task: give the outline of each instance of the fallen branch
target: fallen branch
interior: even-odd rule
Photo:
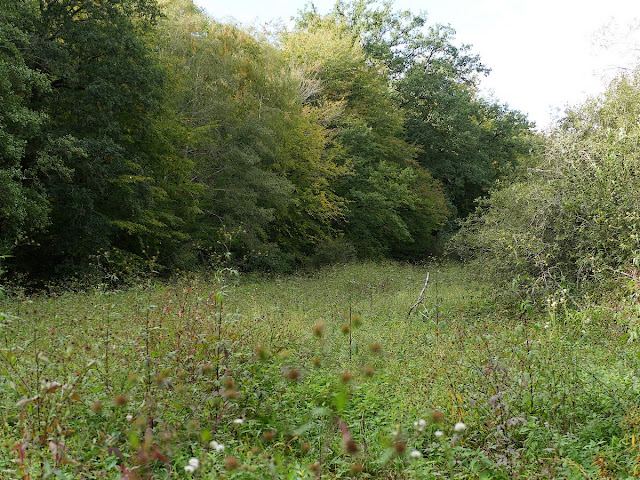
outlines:
[[[430,275],[427,273],[426,279],[423,287],[416,302],[409,310],[408,315],[407,313],[407,318],[409,318],[413,310],[417,307],[423,302],[424,298],[424,294],[428,286],[429,280]]]

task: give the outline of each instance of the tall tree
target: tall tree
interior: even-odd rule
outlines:
[[[359,41],[342,23],[333,18],[317,18],[301,23],[296,31],[284,37],[284,49],[293,62],[306,70],[308,77],[316,79],[321,89],[307,101],[325,111],[325,124],[332,132],[340,148],[341,163],[351,167],[351,174],[344,177],[338,186],[338,192],[346,199],[348,207],[341,228],[360,256],[405,255],[416,245],[423,256],[433,244],[433,232],[439,230],[447,214],[440,188],[434,180],[414,162],[416,150],[403,140],[403,117],[392,101],[392,93],[387,84],[384,66],[367,60]],[[417,217],[421,218],[420,226],[411,224]],[[415,189],[419,179],[420,187]]]
[[[473,52],[470,45],[455,45],[455,31],[451,26],[427,25],[427,13],[394,10],[392,1],[354,0],[347,2],[339,0],[328,17],[345,24],[350,31],[359,38],[367,58],[383,62],[394,90],[396,103],[407,118],[405,140],[419,148],[418,162],[443,183],[454,216],[466,216],[473,208],[475,198],[485,194],[507,165],[516,163],[518,158],[529,150],[528,134],[531,126],[523,115],[493,101],[482,98],[478,92],[480,79],[490,71]],[[300,16],[299,25],[308,25],[318,18],[317,12],[308,9]]]
[[[49,222],[49,207],[46,196],[39,178],[41,173],[47,169],[46,157],[38,156],[29,166],[23,162],[28,142],[36,135],[47,118],[41,113],[32,109],[30,104],[34,95],[42,95],[49,89],[46,77],[28,66],[23,53],[30,48],[29,36],[18,24],[33,19],[35,11],[30,4],[23,2],[17,4],[8,0],[0,0],[0,96],[1,100],[0,105],[0,255],[10,253],[17,244],[29,241],[29,234],[45,227]]]
[[[331,222],[341,214],[342,201],[333,191],[333,179],[343,171],[334,164],[328,133],[317,120],[318,112],[302,102],[306,81],[287,63],[278,49],[232,25],[222,25],[208,18],[190,0],[168,2],[166,19],[161,22],[158,38],[160,53],[172,79],[171,107],[181,121],[184,132],[182,152],[197,165],[194,180],[202,186],[201,203],[202,214],[193,233],[203,255],[230,253],[237,264],[249,267],[286,268],[310,253],[315,244],[331,235]]]
[[[173,211],[175,199],[169,199],[167,184],[181,182],[184,176],[168,179],[166,173],[178,171],[158,146],[160,139],[155,128],[163,78],[143,38],[159,12],[153,0],[115,0],[108,2],[88,2],[76,0],[53,0],[37,2],[30,0],[19,4],[33,12],[32,16],[14,20],[29,38],[29,47],[24,54],[25,65],[47,78],[51,90],[30,99],[31,108],[46,115],[48,120],[28,143],[22,162],[26,169],[44,157],[62,166],[38,178],[46,193],[51,221],[49,228],[35,237],[35,244],[17,249],[18,263],[44,275],[58,269],[73,271],[100,256],[103,263],[113,263],[117,257],[123,269],[152,260],[162,253],[161,240],[179,237],[179,220]]]

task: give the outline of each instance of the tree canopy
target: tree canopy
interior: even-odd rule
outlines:
[[[456,46],[452,27],[427,24],[426,15],[394,10],[392,4],[367,1],[337,2],[333,11],[323,16],[311,8],[300,13],[294,28],[267,35],[211,19],[190,0],[115,0],[107,3],[72,0],[1,2],[0,93],[5,100],[0,107],[0,200],[0,254],[12,254],[11,270],[41,281],[76,274],[118,283],[128,277],[228,263],[240,268],[285,271],[305,265],[354,257],[420,259],[436,251],[440,232],[457,217],[466,215],[504,170],[526,152],[530,125],[522,115],[478,95],[478,78],[489,71],[468,46]]]

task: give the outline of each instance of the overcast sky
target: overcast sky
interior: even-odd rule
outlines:
[[[613,22],[619,25],[616,31],[622,33],[624,26],[640,20],[640,0],[396,0],[395,7],[416,12],[426,9],[430,23],[450,24],[457,32],[457,43],[472,44],[474,52],[480,54],[482,61],[493,70],[483,84],[487,92],[492,92],[497,100],[525,113],[541,127],[545,127],[565,106],[579,103],[589,95],[601,91],[604,83],[602,75],[611,74],[616,67],[627,65],[630,59],[621,57],[613,49],[605,50],[596,46],[595,35],[604,26]],[[194,0],[218,21],[233,19],[247,25],[261,24],[278,19],[287,22],[306,4],[307,0]],[[327,13],[335,0],[315,0],[315,5],[321,13]]]

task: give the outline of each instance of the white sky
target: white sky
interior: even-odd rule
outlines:
[[[611,21],[623,26],[640,20],[640,0],[395,0],[395,9],[408,9],[416,13],[426,9],[430,23],[450,24],[457,31],[456,44],[464,43],[473,45],[473,50],[492,71],[482,85],[487,92],[492,92],[497,100],[525,113],[540,127],[545,127],[565,106],[579,103],[590,94],[595,94],[603,89],[603,75],[612,74],[616,67],[628,65],[629,59],[621,56],[611,49],[604,50],[595,46],[595,34]],[[306,4],[307,0],[194,0],[213,17],[221,21],[234,19],[244,24],[260,24],[279,19],[286,23]],[[335,0],[315,0],[315,5],[322,14],[328,12]]]

